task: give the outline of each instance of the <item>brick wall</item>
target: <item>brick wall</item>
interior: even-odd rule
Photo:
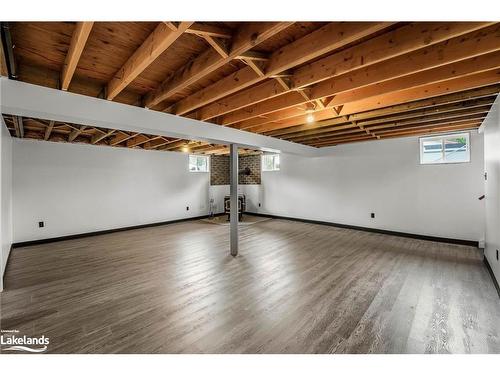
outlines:
[[[219,155],[212,155],[210,161],[210,185],[230,185],[229,167],[230,168],[229,160],[229,156]]]
[[[248,167],[250,170],[250,175],[239,174],[239,184],[243,185],[254,184],[261,184],[261,155],[248,155],[239,157],[239,170],[241,171]],[[210,162],[210,173],[211,171],[210,181],[211,185],[230,185],[230,178],[229,171],[230,169],[229,156],[219,155],[212,155]]]
[[[243,171],[245,168],[249,168],[251,173],[248,176],[244,174],[239,174],[239,184],[243,185],[256,184],[261,184],[261,155],[248,155],[239,157],[239,171]]]

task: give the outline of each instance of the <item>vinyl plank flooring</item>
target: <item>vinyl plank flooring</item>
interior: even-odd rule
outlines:
[[[479,250],[471,247],[439,243],[292,221],[272,219],[240,228],[240,255],[233,259],[228,251],[229,227],[193,221],[14,249],[5,275],[5,290],[0,296],[2,329],[17,329],[23,334],[50,337],[48,353],[500,353],[500,302]]]

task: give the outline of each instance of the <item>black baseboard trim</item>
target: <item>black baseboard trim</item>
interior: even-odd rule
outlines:
[[[264,217],[302,222],[307,223],[331,226],[341,228],[357,230],[376,233],[411,238],[439,242],[478,247],[480,243],[477,241],[438,237],[386,230],[330,222],[299,218],[276,215],[253,212],[245,212],[248,214]],[[63,236],[44,239],[13,243],[11,248],[16,248],[49,243],[100,235],[124,231],[165,225],[183,222],[208,218],[208,215],[199,216],[166,221],[118,228]],[[218,216],[225,215],[225,213],[218,213],[213,216]]]
[[[2,278],[3,289],[5,289],[5,276],[7,268],[8,268],[11,257],[11,253],[13,248],[13,245],[11,244],[7,259],[6,263],[5,264],[5,268],[1,271],[3,272],[1,276]]]
[[[455,244],[468,246],[479,247],[479,241],[457,239],[432,236],[386,230],[344,224],[329,222],[306,219],[267,214],[252,212],[247,212],[253,215],[271,218],[295,221],[307,223],[331,226],[341,228],[357,230],[375,233],[397,236],[431,241]]]
[[[500,287],[498,282],[488,261],[486,255],[484,255],[483,260],[490,275],[493,281],[493,283],[495,287],[499,297],[500,299]]]
[[[178,219],[167,221],[131,226],[91,232],[49,238],[45,239],[28,241],[15,243],[12,244],[12,248],[17,248],[30,246],[44,244],[88,237],[113,233],[118,232],[144,228],[160,226],[183,222],[204,219],[209,218],[209,214],[200,216]],[[218,213],[213,216],[218,216],[223,215],[223,213]]]

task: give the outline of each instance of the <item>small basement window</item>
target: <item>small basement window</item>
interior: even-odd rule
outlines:
[[[262,155],[262,171],[279,171],[280,169],[280,154],[266,154]]]
[[[420,164],[436,164],[461,163],[470,162],[470,150],[469,133],[455,133],[441,136],[425,137],[420,138]]]
[[[189,155],[189,171],[192,172],[209,172],[209,156],[201,155]]]

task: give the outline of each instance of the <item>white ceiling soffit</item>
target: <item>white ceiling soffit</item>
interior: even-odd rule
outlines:
[[[91,97],[16,81],[1,76],[0,81],[0,96],[1,112],[7,114],[73,123],[157,135],[222,144],[237,144],[242,147],[252,148],[267,151],[276,151],[305,156],[316,156],[319,149],[262,135],[203,122],[152,110]]]

